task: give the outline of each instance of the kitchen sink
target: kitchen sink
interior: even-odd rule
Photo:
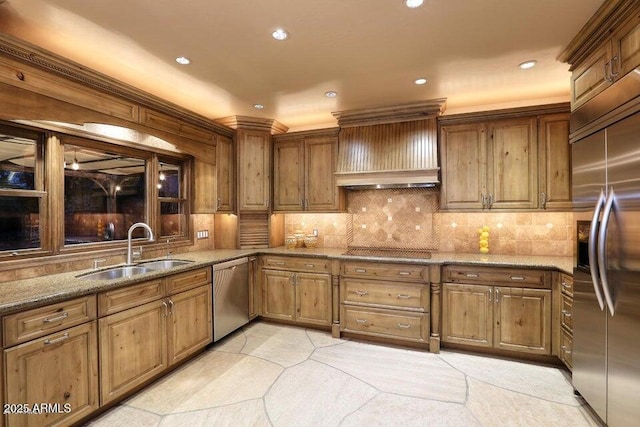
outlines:
[[[95,280],[110,280],[127,277],[130,277],[152,271],[152,269],[140,266],[119,266],[106,270],[90,273],[84,274],[76,277],[80,277]]]
[[[184,265],[192,263],[193,261],[182,260],[172,259],[164,259],[162,260],[150,261],[137,264],[141,267],[151,270],[161,270]]]

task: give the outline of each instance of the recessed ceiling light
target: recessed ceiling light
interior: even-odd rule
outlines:
[[[535,66],[537,62],[536,60],[528,60],[530,61],[526,61],[519,64],[519,68],[524,69],[529,69]]]
[[[338,93],[335,91],[327,91],[326,93],[325,91],[325,96],[329,98],[333,98],[337,97]]]
[[[422,85],[426,84],[427,80],[426,78],[419,78],[415,80],[414,83],[418,85]]]
[[[277,40],[285,40],[289,37],[289,33],[285,30],[283,28],[279,28],[272,32],[272,37]]]
[[[181,64],[182,65],[186,65],[190,64],[191,61],[188,58],[181,56],[175,59],[177,63]]]
[[[422,5],[424,0],[403,0],[404,4],[409,8],[416,8]]]
[[[259,109],[264,109],[264,105],[262,104],[254,104],[254,108]]]

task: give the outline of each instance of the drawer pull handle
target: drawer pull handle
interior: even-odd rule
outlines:
[[[44,323],[51,323],[63,320],[67,318],[68,317],[68,313],[67,312],[63,312],[61,315],[54,317],[50,318],[46,318],[41,321]]]
[[[408,329],[412,326],[409,324],[405,324],[399,323],[397,324],[398,328],[403,329]]]
[[[566,283],[567,282],[562,282],[562,288],[567,289],[571,289],[572,286],[571,285]]]
[[[285,262],[278,261],[274,261],[276,262],[273,262],[273,264],[278,265],[284,266],[285,264]]]
[[[398,272],[399,275],[404,276],[409,276],[412,274],[409,272],[405,271],[402,271]]]
[[[305,267],[309,268],[313,268],[316,266],[313,264],[305,264]]]
[[[397,294],[397,297],[401,299],[410,299],[411,297],[411,295],[403,294]]]
[[[366,273],[366,269],[361,269],[357,268],[356,267],[355,272],[360,273]]]
[[[525,280],[525,277],[521,276],[510,276],[510,279],[516,281],[520,281]]]
[[[69,334],[68,333],[64,333],[63,335],[58,338],[54,339],[48,339],[44,341],[44,345],[51,345],[56,343],[61,342],[69,338]]]
[[[572,316],[571,312],[570,312],[567,310],[562,310],[561,313],[567,317],[571,317]]]
[[[367,319],[356,319],[356,322],[360,324],[364,324],[367,323]]]
[[[360,296],[363,296],[368,295],[368,291],[356,290],[355,293]]]
[[[468,273],[464,275],[467,277],[470,278],[477,278],[480,276],[477,274]]]

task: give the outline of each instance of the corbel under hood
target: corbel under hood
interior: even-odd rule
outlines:
[[[422,186],[431,186],[439,184],[439,173],[437,147],[437,116],[444,112],[445,98],[390,107],[334,112],[340,126],[338,164],[336,179],[338,186],[380,188]]]

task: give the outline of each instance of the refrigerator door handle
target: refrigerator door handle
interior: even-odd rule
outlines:
[[[615,310],[608,282],[606,259],[606,242],[609,222],[613,205],[615,198],[615,194],[613,189],[611,186],[604,209],[602,221],[599,232],[598,243],[598,266],[605,298],[611,316],[614,316]]]
[[[597,230],[601,209],[605,202],[604,188],[602,188],[598,200],[595,206],[590,228],[588,251],[588,255],[590,268],[591,278],[596,297],[601,311],[603,311],[605,302],[599,287],[597,245]]]

